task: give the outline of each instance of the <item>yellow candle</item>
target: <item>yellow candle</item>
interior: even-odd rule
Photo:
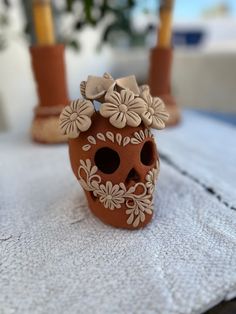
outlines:
[[[161,2],[159,14],[160,18],[160,23],[158,31],[158,46],[163,48],[167,48],[171,46],[172,26],[172,10],[174,2],[174,0],[162,0]]]
[[[54,29],[53,25],[53,21],[51,9],[50,2],[49,0],[35,0],[33,3],[33,9],[34,23],[37,41],[38,45],[51,45],[55,43]]]

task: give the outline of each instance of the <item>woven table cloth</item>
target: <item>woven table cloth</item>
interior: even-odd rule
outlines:
[[[230,126],[187,111],[180,126],[155,133],[161,160],[161,170],[155,194],[155,214],[152,222],[143,230],[131,231],[116,229],[105,225],[89,212],[83,192],[70,169],[67,145],[47,146],[31,143],[27,135],[8,133],[0,135],[0,313],[8,314],[13,313],[155,313],[201,313],[223,300],[228,300],[236,295],[236,129]]]

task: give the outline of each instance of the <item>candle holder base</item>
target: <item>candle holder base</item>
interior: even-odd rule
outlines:
[[[39,143],[46,144],[56,144],[60,143],[67,142],[67,138],[63,135],[61,133],[59,129],[59,116],[50,116],[46,117],[37,117],[33,120],[31,128],[31,136],[34,141]]]
[[[175,100],[173,96],[169,94],[165,95],[161,95],[157,96],[160,97],[164,102],[166,106],[167,110],[169,114],[169,118],[166,124],[167,127],[177,125],[181,120],[181,111]]]

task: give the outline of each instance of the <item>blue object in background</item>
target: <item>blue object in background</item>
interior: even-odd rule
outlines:
[[[205,34],[204,33],[202,30],[191,30],[175,31],[174,29],[172,39],[174,47],[175,46],[197,46],[201,44]]]

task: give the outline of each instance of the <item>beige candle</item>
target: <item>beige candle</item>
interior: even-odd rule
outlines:
[[[172,14],[174,2],[174,0],[161,0],[159,13],[160,19],[160,23],[158,31],[158,47],[167,48],[171,46],[172,26]]]
[[[49,0],[34,0],[33,5],[33,13],[35,29],[36,34],[37,42],[40,45],[51,45],[55,43],[55,39],[52,14],[50,2]]]

